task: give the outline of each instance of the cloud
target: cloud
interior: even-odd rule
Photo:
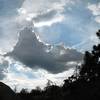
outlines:
[[[62,15],[59,16],[54,18],[50,20],[45,22],[43,21],[37,23],[36,22],[34,26],[38,28],[38,27],[49,26],[50,26],[55,23],[59,23],[63,21],[64,20],[64,16],[60,16]]]
[[[7,56],[11,56],[15,59],[21,62],[27,66],[31,68],[36,69],[41,68],[46,70],[52,73],[58,73],[63,71],[66,70],[70,69],[70,67],[66,65],[66,62],[75,61],[75,62],[79,62],[83,59],[82,58],[83,55],[79,52],[73,49],[70,49],[66,48],[62,45],[55,46],[49,45],[44,44],[44,43],[39,41],[36,36],[35,33],[32,32],[31,28],[28,27],[26,28],[20,32],[19,39],[19,40],[13,50],[13,51],[5,55]]]
[[[95,19],[96,22],[99,23],[100,23],[100,16],[97,16]]]
[[[55,22],[57,23],[50,24],[51,20],[47,22],[48,21],[46,21],[35,23],[36,28],[35,29],[36,33],[38,33],[42,40],[48,43],[52,44],[56,44],[60,42],[64,42],[66,46],[74,47],[78,50],[82,51],[83,52],[87,50],[91,50],[93,45],[96,44],[97,39],[95,33],[99,28],[98,22],[97,24],[94,20],[94,16],[91,13],[87,7],[89,1],[86,2],[86,1],[75,0],[73,4],[74,5],[67,4],[64,6],[64,10],[60,13],[63,17],[61,21],[59,22]],[[88,34],[91,37],[87,37]],[[81,49],[80,47],[80,44],[82,44],[84,45],[81,45]],[[87,43],[85,42],[86,40],[87,42]],[[58,17],[57,15],[57,17],[56,20]],[[49,34],[49,38],[48,36]],[[93,38],[94,36],[94,40]],[[77,48],[76,46],[77,44]],[[80,27],[77,27],[78,26]],[[84,41],[84,44],[83,43]]]
[[[65,9],[64,8],[65,6],[71,4],[73,0],[69,1],[71,0],[53,0],[55,1],[51,0],[50,1],[42,0],[33,0],[35,1],[31,0],[25,0],[22,5],[21,8],[18,9],[19,16],[18,20],[19,19],[30,21],[33,21],[34,24],[36,24],[35,27],[41,27],[45,25],[46,27],[46,25],[49,26],[55,23],[58,23],[64,20],[64,15],[63,13]]]
[[[95,18],[95,21],[98,23],[100,23],[100,3],[96,3],[98,4],[90,4],[89,3],[88,8],[92,13]]]
[[[88,5],[88,9],[92,11],[92,14],[96,16],[99,15],[100,15],[100,3],[96,4],[90,4]]]
[[[6,54],[4,53],[8,52],[12,50],[14,45],[16,44],[18,36],[18,30],[21,30],[19,29],[18,29],[17,25],[18,25],[15,20],[15,17],[13,16],[9,17],[0,17],[0,23],[1,21],[0,26],[0,42],[2,42],[2,44],[0,44],[0,54]],[[12,20],[7,20],[10,19]]]
[[[19,88],[25,87],[30,88],[46,84],[47,80],[47,78],[58,84],[61,83],[63,79],[72,74],[73,70],[73,69],[77,64],[77,63],[81,61],[83,54],[74,49],[65,47],[63,44],[59,45],[50,45],[45,43],[53,43],[51,44],[57,43],[64,42],[65,45],[68,46],[76,48],[81,51],[90,50],[95,42],[98,42],[97,39],[94,34],[99,27],[100,26],[96,24],[92,18],[96,18],[95,19],[96,22],[100,23],[100,11],[99,13],[100,8],[100,4],[89,4],[87,10],[87,2],[85,5],[84,1],[78,0],[0,0],[0,50],[0,54],[6,54],[7,52],[11,52],[6,55],[8,55],[13,58],[15,59],[9,63],[9,67],[5,66],[5,61],[7,65],[7,61],[8,63],[11,58],[7,59],[5,58],[0,64],[0,79],[11,86],[14,84],[18,86],[19,86]],[[36,34],[32,33],[30,29],[24,28],[27,26],[31,26],[31,27],[35,26],[35,30]],[[24,85],[26,84],[30,84],[28,86]],[[39,38],[40,35],[41,41]],[[22,30],[21,32],[19,31]],[[86,37],[89,36],[88,38]],[[21,64],[18,63],[20,62]]]
[[[9,62],[6,60],[4,60],[6,59],[0,56],[0,80],[4,79],[6,77],[7,69],[9,66]]]
[[[3,9],[5,9],[5,11],[1,9],[3,11],[0,17],[0,42],[2,42],[2,44],[0,44],[0,53],[4,54],[7,52],[11,51],[15,45],[18,39],[18,34],[20,30],[29,25],[26,25],[30,22],[32,22],[31,26],[35,26],[36,31],[37,30],[36,34],[39,34],[43,41],[50,43],[58,43],[62,41],[69,46],[71,46],[79,42],[85,41],[86,37],[85,38],[86,34],[93,33],[98,29],[90,19],[88,13],[83,4],[84,4],[83,1],[79,2],[81,0],[48,0],[50,1],[44,0],[20,0],[11,1],[13,0],[6,1],[8,0],[2,0],[2,1],[4,4]],[[81,49],[85,49],[86,51],[86,47]],[[13,14],[8,14],[11,12]],[[80,26],[78,29],[77,26]],[[90,48],[90,45],[87,46]],[[77,8],[76,6],[75,4],[77,4]],[[81,27],[81,31],[79,30]],[[79,13],[84,12],[81,14]],[[99,18],[95,19],[98,20]],[[11,6],[11,7],[8,6],[12,5]],[[49,38],[48,36],[49,33]],[[69,8],[70,6],[70,10]],[[0,12],[1,14],[1,10]],[[6,16],[5,14],[6,12]],[[1,6],[2,8],[2,5]],[[79,10],[80,9],[82,10]],[[80,34],[81,33],[83,34]],[[84,37],[84,40],[83,39]]]
[[[13,89],[14,89],[16,85],[17,91],[19,91],[23,88],[27,88],[29,90],[36,88],[38,86],[39,86],[43,89],[46,85],[49,79],[50,80],[54,83],[53,84],[61,85],[63,84],[63,80],[67,78],[67,77],[72,75],[74,73],[74,69],[70,69],[67,71],[65,71],[61,73],[56,74],[52,74],[46,71],[47,70],[39,69],[32,69],[28,67],[27,68],[22,64],[18,62],[17,62],[14,60],[10,61],[13,62],[9,65],[8,72],[7,71],[6,76],[2,81],[8,85]]]
[[[2,42],[2,44],[0,44],[0,53],[4,54],[12,50],[14,45],[16,44],[18,37],[18,32],[25,27],[29,22],[27,21],[33,21],[31,22],[35,24],[35,27],[50,26],[55,23],[59,23],[63,21],[61,20],[64,20],[64,15],[61,13],[64,11],[64,7],[67,2],[69,2],[69,0],[54,0],[56,1],[50,0],[51,1],[43,0],[13,0],[0,0],[0,7],[3,9],[0,9],[0,42]]]

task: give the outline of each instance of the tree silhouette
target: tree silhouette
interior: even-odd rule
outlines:
[[[94,45],[93,48],[94,49],[90,52],[86,51],[85,54],[84,58],[84,62],[81,69],[80,73],[81,77],[86,77],[87,76],[89,78],[98,77],[99,79],[100,73],[100,44],[96,45]],[[100,40],[100,30],[96,33]]]

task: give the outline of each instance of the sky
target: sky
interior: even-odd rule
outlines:
[[[12,88],[17,87],[19,92],[22,88],[26,88],[30,89],[35,88],[39,85],[42,89],[46,84],[48,80],[50,80],[55,84],[59,85],[63,84],[63,80],[74,73],[74,70],[76,65],[81,63],[82,62],[83,54],[86,50],[91,50],[93,45],[98,43],[99,41],[95,34],[98,30],[100,27],[100,1],[98,0],[0,0],[0,81],[1,81],[7,84]]]

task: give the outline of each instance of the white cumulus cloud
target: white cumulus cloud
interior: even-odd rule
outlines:
[[[98,23],[100,23],[100,3],[96,3],[98,4],[90,4],[89,3],[88,8],[92,13],[95,18],[95,21]]]

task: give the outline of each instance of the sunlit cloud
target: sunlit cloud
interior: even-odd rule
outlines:
[[[49,21],[36,23],[35,22],[34,26],[37,27],[50,26],[55,23],[58,23],[63,21],[64,20],[64,16],[58,16],[56,19],[56,17],[53,19]]]

